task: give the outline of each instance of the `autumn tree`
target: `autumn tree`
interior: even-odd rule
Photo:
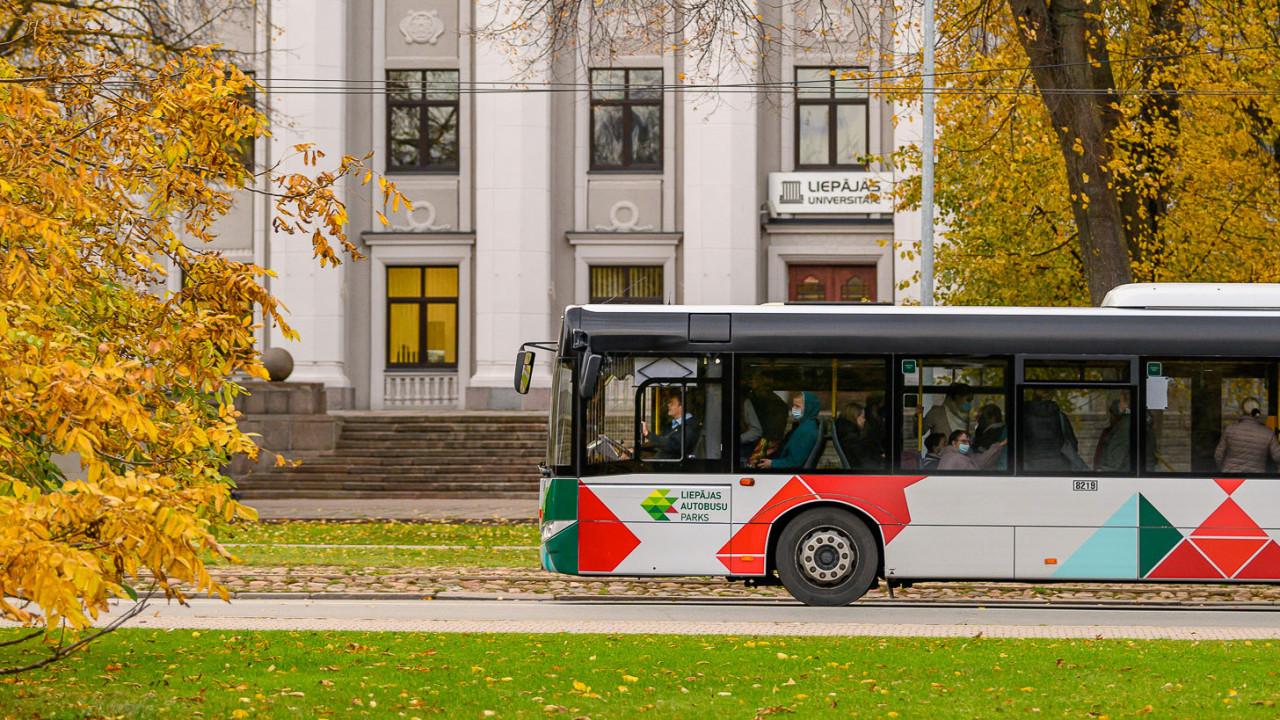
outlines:
[[[1280,273],[1280,96],[1280,7],[1275,0],[1218,1],[1135,0],[939,0],[937,201],[948,241],[938,251],[938,282],[942,300],[965,304],[1098,303],[1109,289],[1122,282],[1187,281],[1275,282]]]
[[[93,19],[72,4],[0,0],[0,27],[21,27],[21,63],[0,56],[0,364],[6,369],[0,377],[0,616],[35,625],[85,627],[116,599],[134,598],[148,587],[180,600],[188,592],[227,594],[207,573],[205,560],[225,553],[217,538],[221,527],[254,513],[230,498],[231,484],[220,470],[235,453],[256,454],[255,444],[236,427],[237,378],[266,377],[255,350],[251,307],[288,330],[280,307],[260,284],[264,269],[230,260],[206,248],[215,220],[229,210],[234,193],[250,191],[259,181],[241,161],[239,143],[267,132],[265,117],[243,101],[251,81],[204,47],[173,54],[153,67],[84,40],[94,32]],[[275,230],[311,242],[322,265],[356,253],[344,233],[346,215],[337,186],[350,176],[372,180],[359,159],[345,158],[324,173],[322,154],[302,145],[312,176],[265,173],[277,208]],[[82,473],[68,478],[53,460],[61,455],[79,459]],[[170,271],[183,274],[182,290],[166,293],[163,282]],[[399,203],[394,187],[383,183],[383,199]]]

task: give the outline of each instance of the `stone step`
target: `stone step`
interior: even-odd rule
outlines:
[[[547,435],[546,415],[542,413],[443,413],[399,414],[340,414],[340,434],[334,451],[299,454],[297,467],[260,466],[237,483],[245,498],[432,497],[525,497],[536,499],[540,476],[536,465],[545,458]]]
[[[242,500],[267,499],[292,499],[302,497],[318,499],[378,499],[382,498],[405,499],[484,499],[488,498],[511,499],[527,499],[535,506],[538,498],[537,492],[474,490],[453,491],[394,490],[311,490],[303,492],[289,489],[242,490]]]
[[[483,474],[425,473],[360,473],[360,471],[351,471],[351,473],[292,473],[288,475],[267,475],[249,474],[238,482],[254,484],[280,484],[280,486],[291,486],[302,483],[402,483],[425,484],[470,484],[494,482],[499,483],[538,483],[539,473],[487,473]]]
[[[343,433],[339,436],[338,443],[352,447],[392,447],[396,446],[449,448],[462,447],[491,450],[509,448],[522,449],[546,447],[546,439],[538,437],[516,437],[502,436],[486,438],[478,438],[461,434],[454,436],[401,435],[395,436],[370,437]]]
[[[461,432],[453,433],[353,433],[343,429],[339,437],[340,442],[357,443],[393,442],[398,443],[435,443],[440,446],[444,443],[464,442],[474,446],[502,447],[508,443],[524,443],[524,445],[547,445],[547,436],[542,433],[500,433],[486,434]]]

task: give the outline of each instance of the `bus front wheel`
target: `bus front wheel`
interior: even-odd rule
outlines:
[[[844,606],[860,598],[874,582],[879,559],[879,551],[874,535],[864,523],[849,513],[835,508],[825,507],[808,510],[798,515],[785,526],[779,538],[775,553],[775,564],[780,580],[793,597],[808,606]]]

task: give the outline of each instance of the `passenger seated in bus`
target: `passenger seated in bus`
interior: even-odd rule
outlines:
[[[1007,443],[1007,439],[999,441],[982,453],[970,455],[970,436],[965,430],[955,430],[948,437],[948,442],[943,448],[938,461],[937,470],[942,471],[973,471],[987,469],[997,462]]]
[[[885,464],[883,452],[867,431],[870,427],[866,412],[867,408],[858,403],[847,403],[840,416],[834,421],[836,437],[851,469],[883,469]]]
[[[1021,416],[1021,436],[1023,463],[1024,469],[1032,471],[1089,471],[1088,467],[1078,455],[1078,442],[1070,420],[1051,397],[1048,390],[1040,388],[1033,391],[1033,399],[1024,406]]]
[[[970,386],[965,383],[954,383],[947,388],[944,401],[933,406],[924,416],[924,430],[928,432],[936,432],[946,437],[956,430],[969,430],[969,415],[971,411],[974,394]]]
[[[945,444],[947,438],[939,433],[931,433],[924,438],[925,454],[920,464],[920,469],[931,471],[937,469],[943,445]]]
[[[817,418],[822,406],[816,393],[806,391],[793,395],[792,416],[799,421],[797,425],[786,438],[778,455],[771,459],[767,458],[760,461],[759,467],[766,469],[799,468],[804,465],[819,439],[820,429]]]
[[[1111,402],[1108,408],[1109,424],[1103,431],[1093,458],[1095,471],[1103,472],[1119,472],[1128,471],[1131,465],[1130,450],[1130,429],[1131,425],[1127,398],[1122,397]]]
[[[642,438],[644,442],[657,450],[657,459],[679,459],[692,452],[698,438],[699,425],[691,412],[686,412],[679,395],[672,395],[667,402],[667,413],[671,419],[669,428],[661,433],[650,432],[646,422],[641,421]]]
[[[1001,440],[1006,440],[1008,435],[1000,408],[993,403],[988,403],[980,409],[978,414],[977,427],[973,436],[973,444],[975,452],[982,453]],[[991,467],[994,469],[1003,470],[1007,469],[1007,446],[1006,451],[1001,453],[999,460]]]
[[[1260,411],[1260,404],[1257,399],[1250,397],[1242,402],[1242,417],[1225,429],[1215,452],[1215,460],[1223,473],[1262,473],[1266,471],[1266,462],[1268,457],[1275,463],[1280,464],[1280,445],[1275,432],[1266,426]]]
[[[758,455],[762,457],[769,457],[777,452],[784,439],[790,417],[788,403],[773,392],[767,389],[764,376],[758,373],[748,376],[744,384],[745,399],[743,405],[744,426],[740,438],[740,449],[743,457]],[[755,418],[755,426],[750,425],[750,418]],[[752,433],[757,426],[760,434]]]

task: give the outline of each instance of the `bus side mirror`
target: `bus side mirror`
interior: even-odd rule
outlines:
[[[602,361],[602,356],[588,352],[584,357],[579,378],[579,393],[582,398],[588,400],[594,396]]]
[[[531,383],[535,358],[535,353],[532,351],[521,351],[517,353],[514,383],[515,389],[519,394],[527,394]]]

